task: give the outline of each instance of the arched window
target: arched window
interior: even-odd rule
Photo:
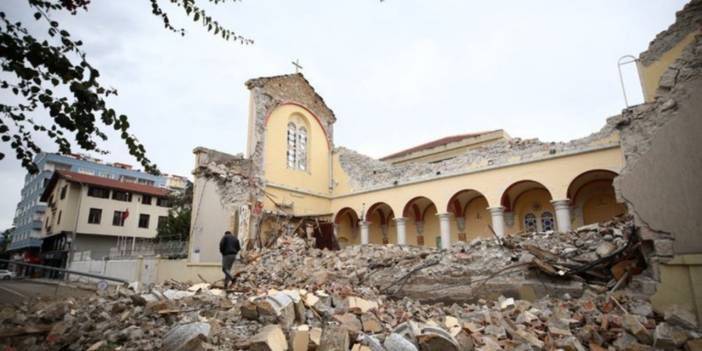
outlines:
[[[533,232],[537,231],[537,220],[536,216],[532,213],[529,213],[524,216],[524,230],[527,232]]]
[[[288,124],[287,137],[287,164],[289,168],[295,168],[297,163],[296,161],[297,157],[296,142],[297,144],[297,129],[295,124],[291,122]]]
[[[307,170],[307,130],[303,127],[299,127],[297,135],[297,165],[300,170]]]
[[[545,231],[550,231],[554,230],[554,220],[553,216],[550,212],[546,211],[541,214],[541,220],[542,230]]]

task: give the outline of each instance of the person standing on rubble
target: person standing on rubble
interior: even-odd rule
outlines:
[[[234,278],[231,274],[231,269],[238,253],[240,250],[240,244],[238,238],[231,233],[230,231],[226,231],[220,242],[219,246],[222,257],[222,270],[225,276],[224,283],[224,287],[226,290],[229,286],[229,284],[234,282]]]

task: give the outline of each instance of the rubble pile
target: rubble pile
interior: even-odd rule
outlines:
[[[336,252],[314,249],[306,239],[283,235],[271,249],[248,253],[241,259],[246,262],[238,269],[236,287],[225,291],[215,283],[188,284],[172,281],[140,292],[134,287],[112,287],[86,300],[39,301],[0,309],[0,346],[4,350],[246,350],[343,351],[538,350],[627,350],[680,349],[699,350],[702,342],[695,316],[684,308],[673,308],[662,315],[656,314],[645,296],[627,290],[626,283],[629,277],[643,269],[636,253],[641,249],[628,221],[621,219],[603,224],[584,227],[568,234],[536,233],[517,235],[501,240],[476,239],[469,243],[458,243],[447,250],[393,246],[355,246]],[[531,299],[523,298],[509,290],[499,291],[499,284],[514,286],[529,280],[547,284],[578,282],[578,295],[553,289]],[[435,287],[469,289],[471,296],[461,302],[431,298],[442,293]],[[432,287],[419,298],[412,297],[421,284]],[[481,295],[477,286],[490,292]]]

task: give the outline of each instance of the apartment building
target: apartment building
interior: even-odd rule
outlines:
[[[156,176],[134,169],[129,165],[121,163],[105,163],[100,160],[83,155],[76,154],[72,155],[65,155],[50,153],[41,153],[36,156],[35,162],[39,170],[37,174],[29,174],[25,176],[24,184],[13,221],[15,228],[8,250],[12,253],[13,259],[34,263],[40,263],[39,253],[42,243],[42,219],[47,207],[40,199],[45,187],[55,171],[63,170],[102,177],[127,182],[158,187],[166,187],[167,178],[163,176]]]
[[[42,233],[44,237],[41,249],[41,258],[44,264],[61,267],[65,266],[71,253],[80,253],[83,258],[101,259],[113,253],[116,248],[133,245],[139,240],[156,238],[158,226],[167,219],[169,208],[167,201],[168,190],[164,188],[67,171],[56,171],[48,183],[40,199],[47,206],[42,225]]]

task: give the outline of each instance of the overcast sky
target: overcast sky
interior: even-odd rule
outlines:
[[[243,46],[215,38],[176,11],[170,10],[172,23],[187,29],[185,38],[164,30],[159,18],[152,15],[148,0],[93,0],[88,12],[80,12],[77,16],[57,15],[65,29],[84,41],[89,60],[100,70],[103,84],[119,89],[119,96],[109,100],[114,108],[129,116],[132,131],[145,145],[149,156],[164,172],[191,176],[194,146],[204,146],[230,153],[244,152],[249,94],[243,83],[250,78],[295,72],[290,62],[298,58],[304,68],[303,73],[336,114],[335,143],[377,157],[448,135],[502,128],[515,137],[562,141],[585,136],[601,128],[606,117],[616,115],[624,106],[616,65],[619,56],[643,52],[657,33],[667,28],[686,1],[674,0],[529,1],[389,0],[381,3],[376,0],[298,0],[250,0],[207,7],[222,24],[256,41],[253,46]],[[0,230],[11,225],[25,173],[6,145],[0,144],[0,151],[9,156],[0,162]],[[136,164],[118,138],[114,137],[105,146],[113,152],[103,160]],[[0,10],[32,21],[25,0],[1,0]],[[641,103],[641,90],[632,65],[624,70],[631,102]],[[47,151],[56,148],[46,143]]]

